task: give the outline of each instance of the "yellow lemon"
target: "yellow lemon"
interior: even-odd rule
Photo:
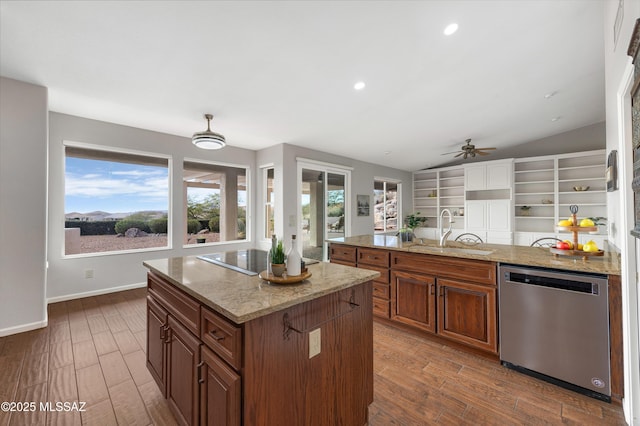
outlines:
[[[589,218],[585,218],[581,220],[579,224],[580,227],[591,227],[595,226],[594,222],[590,219]]]
[[[599,251],[599,249],[597,245],[594,241],[590,240],[583,246],[583,251],[588,252],[595,252]]]
[[[558,226],[566,227],[573,226],[573,222],[570,220],[561,220],[558,222]]]

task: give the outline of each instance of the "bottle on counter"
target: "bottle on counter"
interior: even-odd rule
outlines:
[[[302,261],[300,253],[298,251],[297,247],[296,234],[292,235],[291,244],[287,254],[287,275],[292,276],[301,275],[301,262]]]

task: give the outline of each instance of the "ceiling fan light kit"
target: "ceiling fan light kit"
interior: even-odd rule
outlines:
[[[207,121],[207,130],[200,132],[193,133],[192,142],[196,147],[203,149],[212,150],[220,149],[226,146],[226,142],[224,136],[215,132],[211,131],[210,126],[210,122],[213,118],[213,114],[205,114],[204,117]]]
[[[466,145],[462,146],[460,151],[449,152],[441,155],[457,154],[453,157],[456,158],[462,156],[463,159],[467,159],[469,157],[476,157],[476,154],[482,156],[491,154],[485,151],[491,150],[495,150],[495,147],[481,148],[476,148],[475,145],[471,144],[471,139],[466,139]]]

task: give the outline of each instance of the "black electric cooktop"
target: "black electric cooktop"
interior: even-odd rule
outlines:
[[[197,256],[197,258],[244,274],[254,276],[267,269],[267,262],[268,252],[264,250],[254,249],[240,250],[209,254]],[[318,260],[304,259],[306,264],[318,263]]]

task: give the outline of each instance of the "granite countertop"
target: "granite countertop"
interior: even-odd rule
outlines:
[[[158,274],[180,289],[235,323],[239,324],[322,296],[369,281],[380,276],[378,272],[322,262],[306,266],[313,276],[300,283],[284,285],[274,284],[261,280],[258,276],[251,276],[203,261],[194,256],[144,261],[143,265],[153,272]]]
[[[613,275],[621,275],[619,251],[612,245],[607,243],[604,256],[591,256],[585,261],[581,257],[571,256],[560,256],[556,257],[546,248],[496,244],[478,244],[472,246],[453,241],[447,241],[447,248],[443,250],[438,247],[438,241],[424,239],[416,242],[403,243],[396,236],[376,235],[363,235],[358,236],[329,239],[329,243],[338,243],[362,247],[381,248],[398,251],[481,260],[529,266],[535,266],[565,270]],[[471,252],[457,251],[455,249],[465,249],[490,251],[490,254],[475,254]]]

